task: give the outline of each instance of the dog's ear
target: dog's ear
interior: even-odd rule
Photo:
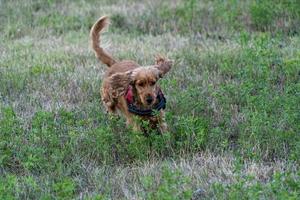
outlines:
[[[113,97],[114,98],[120,97],[120,96],[124,95],[128,87],[132,80],[131,75],[132,75],[132,71],[128,71],[128,72],[121,73],[117,73],[113,75],[109,78],[109,84],[111,88],[110,87],[111,94]]]
[[[159,56],[156,57],[155,65],[156,63],[155,69],[156,67],[159,71],[159,78],[162,78],[171,68],[173,64],[173,62],[172,61],[165,58],[159,55]]]

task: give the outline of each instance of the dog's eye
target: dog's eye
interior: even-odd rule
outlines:
[[[145,85],[144,82],[140,82],[139,81],[138,86],[143,87]]]
[[[151,81],[150,84],[151,86],[155,85],[156,82],[155,81]]]

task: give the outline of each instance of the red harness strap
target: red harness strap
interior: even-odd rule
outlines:
[[[133,94],[132,87],[133,86],[129,85],[125,94],[125,98],[127,102],[127,103],[132,104],[134,100],[133,98]]]

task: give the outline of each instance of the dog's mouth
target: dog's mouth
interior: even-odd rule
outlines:
[[[157,96],[158,94],[153,95],[152,93],[152,95],[148,95],[142,98],[143,100],[142,102],[145,107],[149,108],[153,106],[156,102],[157,100]]]
[[[148,105],[149,103],[148,102],[144,104],[142,100],[140,103],[141,104],[132,103],[131,104],[129,100],[128,102],[128,98],[126,98],[128,107],[128,111],[135,114],[143,116],[153,116],[155,115],[155,111],[158,111],[162,109],[165,109],[166,105],[166,99],[160,89],[155,99],[150,105]]]
[[[125,98],[128,104],[134,104],[142,108],[150,109],[150,108],[156,103],[158,94],[152,94],[148,93],[147,95],[143,94],[136,94],[135,96],[134,90],[132,86],[129,86],[125,94]]]
[[[160,88],[158,89],[157,93],[145,95],[138,95],[136,96],[137,98],[134,97],[133,87],[129,86],[124,96],[125,96],[126,101],[130,112],[140,115],[152,115],[153,113],[153,109],[156,110],[164,109],[166,104],[166,100]]]
[[[149,106],[150,105],[153,103],[154,99],[152,96],[148,96],[147,98],[146,96],[146,102]]]
[[[155,103],[155,99],[151,98],[153,99],[148,98],[144,98],[141,103],[142,103],[142,107],[147,108],[145,109],[150,109],[154,104]]]

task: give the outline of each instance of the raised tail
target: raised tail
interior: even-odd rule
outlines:
[[[109,67],[115,63],[117,62],[112,58],[112,56],[105,52],[103,48],[100,47],[100,34],[101,30],[107,26],[108,26],[109,22],[109,20],[107,16],[102,16],[102,17],[98,19],[96,23],[92,26],[90,33],[91,43],[92,41],[92,47],[94,51],[97,58]]]

